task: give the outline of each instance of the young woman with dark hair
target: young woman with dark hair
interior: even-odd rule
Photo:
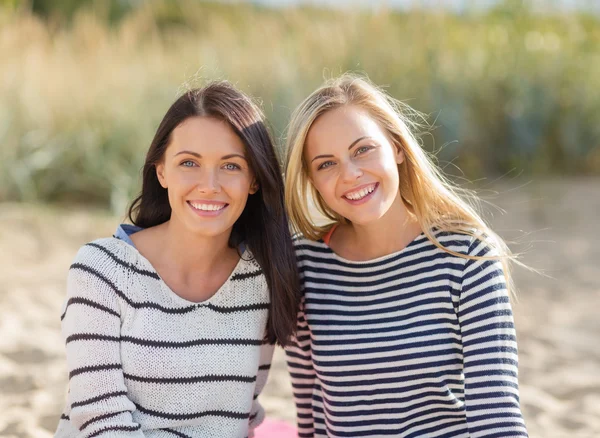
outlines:
[[[295,329],[298,300],[298,275],[284,205],[282,177],[263,115],[248,97],[224,81],[186,92],[167,111],[150,146],[143,171],[142,190],[128,212],[133,225],[121,225],[114,236],[82,246],[69,272],[67,299],[63,309],[62,330],[65,337],[70,384],[67,406],[58,427],[56,437],[96,436],[127,437],[249,437],[265,415],[256,399],[265,384],[275,342],[285,346]]]

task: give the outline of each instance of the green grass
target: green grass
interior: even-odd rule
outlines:
[[[600,18],[582,14],[534,15],[514,1],[484,14],[458,16],[437,11],[392,12],[388,11],[337,12],[308,8],[278,10],[246,5],[228,5],[181,1],[177,3],[154,1],[111,21],[105,12],[78,11],[67,23],[57,19],[44,20],[16,7],[0,6],[0,201],[75,201],[109,207],[120,213],[139,187],[139,171],[158,122],[182,89],[214,78],[230,80],[260,101],[278,139],[285,130],[290,111],[325,78],[349,70],[367,73],[373,81],[418,110],[429,113],[436,128],[424,140],[425,148],[437,151],[442,167],[448,161],[461,167],[468,178],[500,175],[510,171],[536,175],[600,174]]]

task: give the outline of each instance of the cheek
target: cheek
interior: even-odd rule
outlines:
[[[386,163],[385,168],[386,173],[392,178],[394,179],[398,179],[399,175],[399,171],[397,163],[395,161],[393,162]]]
[[[196,176],[193,171],[182,171],[179,169],[174,169],[167,173],[166,178],[167,182],[169,186],[169,190],[180,191],[189,187],[190,186],[195,184]]]
[[[377,160],[373,160],[372,164],[377,170],[383,174],[388,178],[393,179],[398,179],[398,165],[393,155],[389,154],[384,156]]]
[[[236,199],[245,200],[249,195],[250,187],[252,182],[251,178],[245,175],[228,175],[224,176],[221,183],[222,187],[226,187],[228,192],[229,196]]]
[[[314,186],[324,200],[328,203],[335,200],[336,196],[335,194],[336,190],[336,183],[337,179],[334,171],[327,172],[318,174],[312,179]]]
[[[176,180],[179,186],[183,189],[187,189],[192,186],[194,186],[197,182],[197,176],[192,172],[183,172],[176,175]]]

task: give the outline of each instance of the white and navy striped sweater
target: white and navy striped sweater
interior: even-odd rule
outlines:
[[[149,437],[153,438],[246,437],[263,420],[264,412],[256,400],[266,381],[274,347],[264,343],[269,304],[268,288],[260,267],[247,250],[230,277],[212,298],[198,304],[183,299],[169,289],[149,262],[131,245],[116,238],[106,238],[82,246],[69,270],[67,299],[63,308],[62,331],[65,338],[69,373],[69,391],[67,403],[55,436],[59,438],[84,437]]]
[[[300,437],[526,437],[527,433],[519,404],[517,372],[517,347],[510,303],[500,262],[463,259],[444,252],[421,234],[402,251],[365,262],[349,261],[335,254],[325,243],[299,239],[296,246],[304,292],[296,343],[287,349],[288,364],[292,378]],[[471,237],[459,234],[438,233],[439,241],[450,250],[471,255],[489,255],[486,245]]]

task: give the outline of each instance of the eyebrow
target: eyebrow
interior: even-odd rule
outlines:
[[[348,150],[352,149],[352,147],[353,147],[360,141],[367,138],[372,138],[369,136],[364,136],[357,139],[353,142],[352,142],[348,148]]]
[[[194,156],[198,158],[202,158],[202,157],[199,153],[191,151],[185,150],[184,150],[175,154],[174,156],[176,156],[184,154],[188,154]],[[229,154],[222,157],[220,158],[223,159],[228,159],[232,158],[237,157],[241,158],[247,161],[247,159],[244,155],[233,153],[235,154]]]
[[[222,157],[222,159],[228,159],[236,157],[244,159],[246,161],[248,161],[246,157],[244,155],[233,153],[235,154],[229,154],[225,156]]]
[[[349,145],[348,150],[352,149],[357,143],[364,139],[369,138],[373,138],[369,136],[364,136],[355,140]],[[315,157],[311,160],[311,163],[315,161],[316,159],[325,158],[330,158],[334,156],[330,154],[325,154],[327,155],[319,155]]]

